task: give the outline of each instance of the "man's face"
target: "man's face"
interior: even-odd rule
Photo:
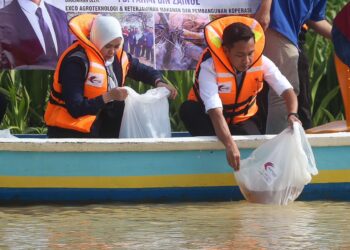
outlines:
[[[255,43],[254,38],[249,39],[251,40],[245,41],[243,40],[236,42],[232,48],[228,48],[224,46],[224,51],[234,69],[239,70],[237,71],[243,72],[247,70],[252,65],[254,56],[255,48]]]

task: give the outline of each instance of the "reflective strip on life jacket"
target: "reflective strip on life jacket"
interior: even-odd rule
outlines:
[[[262,66],[254,66],[256,67],[252,67],[247,70],[247,72],[251,72],[249,73],[255,72],[262,71]]]
[[[105,70],[105,67],[102,65],[95,62],[91,62],[91,66],[94,67],[99,68],[97,69]]]
[[[229,78],[234,77],[234,74],[230,73],[231,72],[227,72],[225,73],[217,73],[217,76],[223,78]]]

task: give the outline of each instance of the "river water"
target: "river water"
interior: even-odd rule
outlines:
[[[0,249],[151,249],[283,249],[350,249],[350,203],[334,202],[295,202],[287,206],[277,206],[253,204],[243,201],[241,202],[184,203],[170,204],[107,204],[76,206],[40,206],[0,207]]]

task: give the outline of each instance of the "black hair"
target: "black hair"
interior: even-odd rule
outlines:
[[[228,48],[232,48],[236,42],[241,41],[248,41],[252,38],[255,39],[254,34],[250,27],[240,22],[236,22],[229,25],[224,29],[222,38],[223,40],[223,46],[227,47]]]

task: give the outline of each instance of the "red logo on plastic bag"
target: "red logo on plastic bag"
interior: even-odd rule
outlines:
[[[275,166],[274,165],[272,162],[268,162],[264,164],[264,168],[266,171],[270,168]]]

